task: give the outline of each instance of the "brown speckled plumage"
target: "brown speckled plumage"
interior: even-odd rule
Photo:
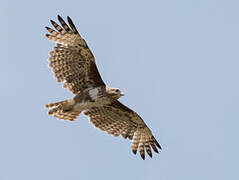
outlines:
[[[49,65],[54,73],[54,75],[58,82],[63,82],[63,87],[69,89],[72,93],[76,94],[81,91],[89,87],[99,86],[104,84],[100,76],[96,66],[94,57],[87,45],[85,41],[79,34],[74,25],[69,17],[67,18],[70,25],[70,27],[66,24],[64,20],[59,16],[57,17],[63,28],[55,22],[51,20],[52,25],[53,25],[57,31],[47,27],[46,28],[50,34],[46,34],[46,37],[50,40],[56,43],[56,47],[54,47],[54,51],[50,52]]]
[[[125,106],[117,100],[111,104],[103,106],[98,107],[94,107],[85,111],[84,114],[89,117],[90,121],[94,126],[100,130],[105,131],[109,134],[116,136],[122,135],[122,137],[127,138],[131,140],[131,145],[132,151],[135,155],[138,149],[141,156],[145,160],[145,155],[144,148],[150,157],[152,157],[152,153],[150,145],[157,154],[158,152],[156,145],[160,150],[161,148],[159,144],[153,136],[150,130],[138,114],[133,111]]]
[[[138,150],[143,160],[145,157],[145,150],[149,156],[152,157],[152,148],[157,154],[161,148],[159,144],[152,134],[150,130],[139,115],[121,103],[117,99],[124,94],[119,89],[107,87],[102,80],[95,63],[94,57],[83,38],[81,37],[71,19],[67,17],[69,25],[58,15],[58,19],[61,25],[60,27],[56,22],[51,20],[51,23],[56,30],[46,27],[46,28],[50,34],[46,34],[46,37],[50,40],[56,43],[55,49],[48,54],[50,55],[49,62],[49,66],[52,70],[58,82],[63,82],[63,86],[76,95],[73,99],[47,104],[45,107],[49,109],[48,114],[60,119],[72,121],[76,119],[80,114],[82,112],[89,117],[90,122],[97,128],[114,136],[118,136],[120,135],[126,139],[130,139],[132,151],[135,155]]]

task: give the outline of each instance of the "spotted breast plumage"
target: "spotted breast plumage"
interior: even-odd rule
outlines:
[[[143,160],[145,157],[145,150],[151,158],[152,154],[151,147],[157,154],[161,148],[161,147],[152,134],[151,130],[147,126],[140,116],[117,100],[124,95],[120,89],[108,87],[103,81],[96,66],[94,57],[87,45],[85,41],[78,32],[70,17],[67,17],[68,25],[59,15],[57,16],[61,26],[51,19],[51,23],[56,30],[46,27],[49,33],[45,36],[56,44],[53,51],[50,52],[49,65],[53,72],[58,82],[62,82],[64,88],[66,88],[75,95],[74,98],[68,100],[47,104],[45,107],[49,109],[48,114],[59,119],[73,121],[82,113],[88,117],[90,122],[97,128],[114,136],[120,136],[130,139],[132,151],[135,155],[138,150]]]

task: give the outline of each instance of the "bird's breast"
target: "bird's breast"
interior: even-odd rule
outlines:
[[[99,88],[95,88],[88,91],[88,92],[90,99],[94,101],[100,98],[101,96],[101,94]]]

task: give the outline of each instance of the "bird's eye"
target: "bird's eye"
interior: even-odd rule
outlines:
[[[119,89],[116,89],[116,92],[119,92]]]

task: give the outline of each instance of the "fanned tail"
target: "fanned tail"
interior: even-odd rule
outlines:
[[[48,112],[49,115],[51,115],[56,118],[66,120],[73,121],[79,116],[81,112],[77,111],[74,111],[73,106],[74,108],[75,102],[73,99],[69,99],[71,100],[68,100],[57,102],[46,104],[45,108],[51,109]]]
[[[65,104],[63,103],[67,101],[67,100],[63,101],[57,102],[46,104],[45,106],[48,110],[48,108],[52,108],[56,107],[61,104]]]

